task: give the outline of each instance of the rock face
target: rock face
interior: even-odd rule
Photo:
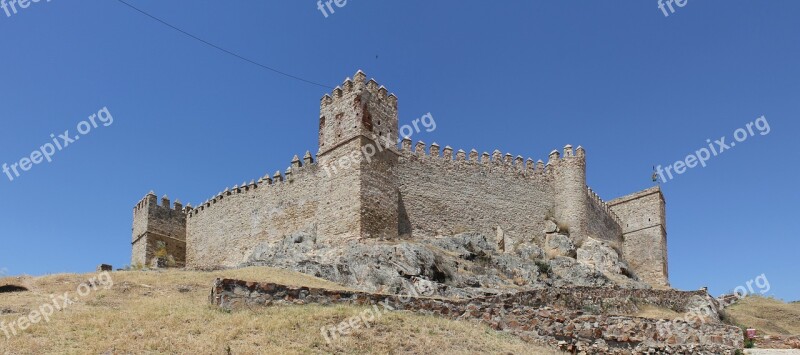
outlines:
[[[490,238],[476,233],[463,233],[454,236],[416,241],[392,242],[351,242],[340,245],[317,244],[315,236],[303,234],[289,235],[279,242],[259,244],[242,266],[268,266],[288,269],[312,275],[355,288],[373,292],[398,293],[410,283],[429,280],[437,295],[451,297],[471,297],[488,294],[498,294],[522,288],[538,288],[556,286],[617,286],[639,288],[650,288],[634,278],[614,272],[623,269],[613,249],[607,248],[601,243],[588,243],[578,250],[586,261],[575,260],[576,250],[566,235],[554,234],[548,241],[547,250],[543,250],[533,243],[520,243],[511,250],[501,250],[494,236]],[[547,259],[555,249],[557,256]]]

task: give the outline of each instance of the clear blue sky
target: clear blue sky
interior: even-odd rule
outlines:
[[[587,148],[588,183],[606,200],[651,186],[652,165],[668,165],[720,138],[765,114],[772,131],[754,137],[663,185],[667,201],[670,275],[673,286],[686,290],[709,286],[713,294],[729,291],[763,273],[769,278],[771,294],[787,300],[800,300],[798,273],[798,155],[792,134],[800,133],[800,1],[691,1],[666,18],[654,0],[601,1],[351,1],[325,19],[314,1],[128,1],[204,39],[286,72],[333,87],[360,68],[399,96],[401,124],[431,111],[438,129],[417,137],[462,149],[495,150],[545,159],[549,151],[569,143]],[[0,163],[13,164],[68,128],[74,136],[76,124],[106,106],[114,117],[113,125],[99,127],[13,181],[0,174],[0,267],[15,275],[91,271],[100,262],[121,266],[129,263],[132,206],[150,190],[196,204],[227,187],[288,167],[293,155],[316,150],[319,99],[328,90],[274,74],[208,47],[111,0],[41,1],[8,18],[0,11],[2,70],[0,77]]]

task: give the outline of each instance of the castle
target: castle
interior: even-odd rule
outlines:
[[[301,159],[296,155],[288,169],[228,188],[196,207],[173,203],[165,196],[160,200],[151,191],[133,209],[132,264],[149,264],[161,254],[169,254],[178,266],[203,269],[240,266],[259,242],[275,240],[300,232],[315,236],[317,243],[366,242],[430,238],[470,231],[496,237],[501,250],[511,249],[522,240],[540,240],[551,220],[567,231],[577,246],[589,237],[607,242],[617,250],[640,279],[655,287],[669,287],[666,239],[665,200],[659,188],[655,187],[605,202],[586,185],[586,151],[581,147],[565,146],[562,154],[557,150],[550,152],[546,163],[496,151],[480,155],[474,149],[469,152],[417,142],[413,147],[410,139],[404,138],[398,147],[398,98],[360,71],[321,99],[319,126],[319,148],[315,159],[308,151]]]

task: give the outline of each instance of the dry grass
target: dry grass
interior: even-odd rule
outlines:
[[[744,326],[754,328],[767,335],[800,335],[800,303],[786,303],[777,299],[754,296],[750,296],[741,300],[736,304],[726,309],[728,315],[734,323]]]
[[[263,308],[227,313],[209,305],[207,300],[212,280],[217,277],[223,277],[317,287],[343,288],[327,281],[301,274],[270,268],[249,268],[238,270],[207,272],[172,271],[166,272],[112,272],[114,286],[107,290],[98,289],[63,311],[53,314],[49,323],[43,321],[8,339],[0,331],[0,354],[175,354],[180,353],[203,354],[308,354],[328,353],[349,354],[375,353],[386,354],[417,354],[426,353],[449,354],[480,353],[503,354],[557,354],[551,350],[536,347],[508,334],[496,332],[482,325],[469,322],[460,322],[405,312],[394,312],[377,319],[373,327],[356,330],[353,334],[328,345],[320,333],[320,327],[334,325],[360,312],[363,308],[352,307],[292,306]],[[11,283],[29,288],[30,292],[0,294],[0,320],[10,323],[51,300],[50,294],[62,295],[65,291],[77,298],[76,287],[94,275],[70,275],[65,274],[33,278],[0,278],[0,286]],[[14,312],[3,315],[3,310]]]

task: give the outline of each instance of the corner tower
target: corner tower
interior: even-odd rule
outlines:
[[[397,163],[398,121],[397,98],[374,80],[367,81],[367,76],[359,70],[352,80],[348,78],[330,94],[324,96],[321,101],[319,124],[319,141],[318,162],[325,184],[324,210],[319,227],[319,235],[353,238],[369,238],[392,239],[398,236],[398,193],[394,167]]]
[[[155,258],[171,256],[175,262],[174,266],[181,267],[185,265],[186,245],[186,214],[183,206],[179,201],[175,201],[174,207],[170,207],[170,201],[166,196],[162,197],[160,206],[156,196],[151,190],[134,208],[133,213],[132,244],[132,252],[131,265],[149,266]],[[163,252],[167,255],[158,255]]]
[[[660,188],[657,186],[613,200],[607,203],[615,214],[622,220],[623,241],[623,254],[633,270],[642,280],[655,287],[670,287],[668,269],[665,200]]]

